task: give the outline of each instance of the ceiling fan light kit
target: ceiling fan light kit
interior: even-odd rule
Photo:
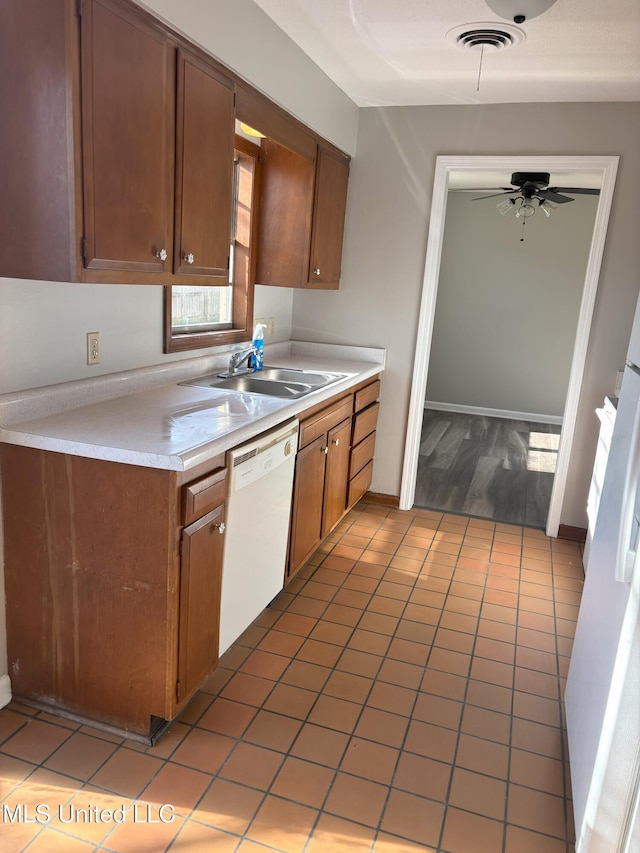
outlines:
[[[498,16],[508,20],[511,20],[518,24],[541,15],[554,5],[557,0],[485,0],[488,7]]]

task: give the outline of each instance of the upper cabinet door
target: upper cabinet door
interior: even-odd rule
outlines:
[[[87,268],[161,273],[171,269],[174,155],[175,96],[175,48],[161,31],[151,26],[129,6],[122,5],[116,0],[94,0],[84,4],[81,25],[83,167],[84,172],[85,264]]]
[[[262,284],[291,287],[303,287],[306,281],[309,259],[309,250],[314,184],[314,161],[270,139],[266,138],[261,141],[261,155],[260,194],[257,251],[256,284]]]
[[[178,55],[176,153],[176,232],[174,272],[186,275],[222,276],[228,279],[232,205],[234,142],[234,96],[232,83],[196,58],[180,51]]]
[[[349,169],[349,162],[347,158],[334,153],[322,145],[318,145],[316,169],[315,189],[308,286],[321,289],[337,289],[339,285]]]

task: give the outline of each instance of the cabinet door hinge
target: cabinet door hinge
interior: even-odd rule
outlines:
[[[179,679],[176,683],[176,700],[179,700],[180,696],[180,683]]]
[[[85,237],[83,237],[81,243],[81,252],[83,264],[86,266],[87,246],[87,241]]]

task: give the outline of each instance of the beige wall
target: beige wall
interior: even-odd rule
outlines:
[[[637,232],[637,189],[640,184],[640,104],[583,104],[472,105],[468,106],[370,108],[361,110],[356,158],[351,171],[341,291],[334,294],[295,292],[292,335],[306,339],[379,345],[388,348],[387,370],[384,376],[378,447],[372,489],[398,496],[399,492],[436,155],[484,154],[621,155],[595,310],[568,483],[560,522],[586,528],[585,505],[597,434],[597,423],[593,410],[614,387],[616,372],[623,364],[640,281],[640,243]]]
[[[516,218],[513,206],[509,215],[502,218],[493,199],[477,199],[488,192],[448,192],[443,245],[426,394],[427,401],[490,410],[538,415],[542,419],[563,416],[579,311],[598,201],[598,196],[576,195],[572,202],[562,205],[547,219],[541,211],[525,221]]]

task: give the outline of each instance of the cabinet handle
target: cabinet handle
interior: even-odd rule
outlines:
[[[223,534],[226,528],[225,524],[226,523],[222,522],[221,523],[217,523],[212,525],[212,529],[217,531],[221,534]]]
[[[332,442],[335,446],[338,446],[340,442],[339,443],[339,439],[335,438],[337,439],[333,439]]]
[[[195,259],[193,253],[189,253],[184,256],[184,261],[189,264],[193,264]]]
[[[168,254],[166,249],[162,249],[156,252],[156,257],[157,257],[162,261],[164,262],[167,258]]]
[[[322,448],[322,452],[326,455],[328,454],[328,446],[324,446],[326,447]]]
[[[319,267],[317,267],[313,269],[313,274],[316,276],[320,276],[321,272]]]

